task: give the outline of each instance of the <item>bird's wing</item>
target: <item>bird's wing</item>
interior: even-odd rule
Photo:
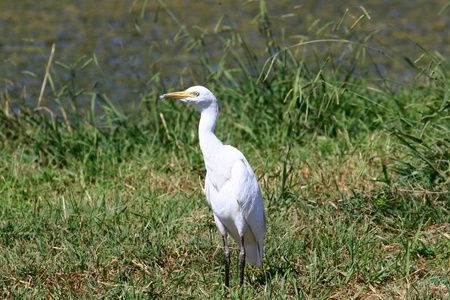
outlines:
[[[239,245],[240,243],[240,234],[244,234],[247,261],[251,264],[261,266],[262,262],[263,243],[264,235],[266,228],[266,221],[262,196],[255,174],[247,161],[241,152],[235,148],[230,146],[224,146],[221,152],[211,159],[205,160],[207,168],[207,172],[205,184],[205,192],[207,199],[213,210],[216,219],[220,221],[221,226],[225,226],[226,230]]]
[[[252,225],[257,222],[252,219],[255,218],[253,211],[256,210],[256,215],[259,220],[265,219],[261,217],[264,213],[264,208],[260,188],[255,175],[250,165],[242,153],[232,146],[224,146],[221,156],[209,163],[210,168],[207,167],[208,172],[205,184],[205,191],[208,197],[210,193],[209,189],[214,189],[216,194],[220,194],[228,200],[233,200],[237,202],[240,211],[245,219]]]
[[[244,157],[234,163],[229,180],[226,185],[230,187],[231,197],[238,203],[238,209],[240,212],[246,225],[244,225],[247,229],[244,236],[246,252],[246,260],[252,265],[262,266],[263,241],[266,228],[266,220],[264,206],[260,188],[255,175],[247,160]],[[232,237],[236,240],[237,237]]]
[[[217,192],[220,192],[224,186],[230,182],[232,174],[231,173],[236,163],[245,158],[240,151],[235,148],[231,146],[224,146],[221,150],[214,153],[205,158],[207,173],[205,185],[213,187]]]
[[[263,200],[260,188],[255,175],[247,160],[245,158],[235,163],[232,173],[232,179],[235,183],[236,188],[232,190],[234,193],[233,197],[238,203],[243,216],[255,236],[257,240],[260,233],[264,234],[266,227],[265,211],[264,210]]]
[[[254,173],[246,159],[243,156],[243,158],[235,162],[232,169],[232,175],[229,181],[233,182],[233,197],[238,203],[245,217],[245,212],[249,210],[254,203],[255,197],[259,192],[259,186]]]

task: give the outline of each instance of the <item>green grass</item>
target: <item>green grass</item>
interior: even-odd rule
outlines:
[[[413,82],[402,83],[358,71],[357,65],[365,63],[361,56],[370,49],[360,38],[353,40],[360,21],[348,23],[343,19],[335,23],[347,27],[348,55],[336,56],[342,42],[331,42],[325,57],[318,52],[312,61],[297,51],[300,46],[281,49],[271,34],[264,4],[256,18],[267,41],[266,57],[261,58],[240,39],[238,30],[193,35],[194,29],[182,27],[177,37],[187,39],[185,53],[196,51],[200,70],[206,74],[204,84],[212,89],[221,103],[220,118],[215,132],[226,143],[237,146],[247,157],[259,178],[264,195],[268,221],[263,268],[247,267],[244,289],[238,289],[237,247],[233,244],[231,287],[227,295],[224,285],[224,259],[221,239],[202,191],[204,169],[196,131],[199,114],[195,109],[174,102],[153,100],[162,92],[181,88],[179,84],[167,84],[158,76],[151,77],[140,94],[142,98],[136,113],[122,114],[105,95],[89,89],[77,81],[81,73],[101,68],[94,58],[82,57],[73,63],[56,63],[49,68],[47,102],[39,109],[25,105],[2,87],[0,117],[0,289],[2,298],[33,299],[46,298],[137,298],[214,298],[277,299],[282,298],[319,299],[444,299],[450,296],[450,232],[449,195],[450,175],[449,64],[440,55],[426,52],[419,62],[408,58],[417,77]],[[208,37],[226,45],[223,58],[214,68],[203,42]],[[60,75],[67,71],[73,76],[69,79]]]

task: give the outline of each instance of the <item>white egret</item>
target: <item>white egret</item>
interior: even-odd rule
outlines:
[[[212,209],[217,227],[223,238],[226,262],[225,271],[225,286],[229,286],[230,255],[227,234],[231,236],[240,247],[240,285],[242,286],[244,279],[245,259],[251,265],[262,266],[264,236],[266,229],[266,217],[260,188],[252,168],[242,153],[237,149],[231,146],[223,144],[214,134],[214,130],[218,116],[218,102],[214,95],[207,88],[200,86],[192,86],[185,91],[163,94],[160,98],[174,98],[197,106],[201,113],[199,128],[199,135],[200,147],[202,151],[206,168],[205,189],[206,198]]]

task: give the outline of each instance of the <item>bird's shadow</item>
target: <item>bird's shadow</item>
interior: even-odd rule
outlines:
[[[263,267],[263,271],[258,274],[251,282],[254,284],[258,284],[264,286],[271,282],[275,277],[278,281],[280,278],[284,278],[294,274],[294,276],[298,275],[298,271],[296,269],[292,264],[285,260],[275,264],[267,264]]]

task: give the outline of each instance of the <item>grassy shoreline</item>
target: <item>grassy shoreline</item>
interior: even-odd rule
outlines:
[[[344,59],[332,56],[336,49],[308,64],[293,48],[277,49],[275,40],[267,40],[267,53],[278,53],[259,64],[250,48],[243,57],[239,55],[245,46],[216,32],[212,36],[229,45],[226,58],[215,67],[209,61],[200,37],[184,27],[183,35],[189,48],[197,51],[209,88],[214,91],[221,105],[216,133],[225,143],[237,146],[247,157],[259,179],[264,195],[268,221],[263,269],[250,268],[242,292],[237,288],[238,276],[231,278],[230,298],[371,299],[441,299],[450,297],[450,234],[449,196],[450,178],[450,84],[447,61],[424,51],[424,57],[414,68],[418,75],[412,83],[400,84],[387,79],[374,80],[354,71],[355,60],[369,47],[359,41],[353,42]],[[158,94],[172,88],[155,75],[147,82],[135,113],[123,114],[98,89],[87,90],[77,85],[77,75],[66,82],[54,66],[49,68],[47,99],[53,106],[29,107],[2,89],[0,115],[0,292],[3,298],[218,298],[224,296],[221,241],[202,191],[204,169],[197,136],[198,112],[173,102],[157,102]],[[76,72],[100,67],[95,60],[84,58],[72,65],[59,62],[60,67]],[[259,18],[262,33],[271,37],[265,12],[262,6]],[[233,245],[232,268],[237,268],[237,248]],[[89,105],[77,106],[77,96],[85,100]],[[426,68],[419,67],[424,59],[430,62]],[[356,22],[348,31],[357,30]],[[237,59],[228,65],[230,57]]]

